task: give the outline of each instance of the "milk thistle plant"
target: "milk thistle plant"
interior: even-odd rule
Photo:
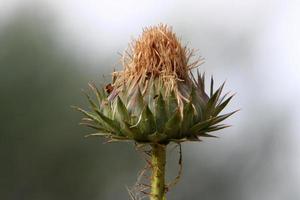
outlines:
[[[182,45],[170,27],[162,24],[144,29],[142,35],[131,43],[128,50],[124,54],[122,60],[123,70],[112,73],[112,82],[101,89],[90,83],[90,87],[94,94],[95,98],[86,95],[91,107],[88,111],[78,107],[75,108],[84,114],[83,124],[96,130],[91,136],[102,136],[108,139],[108,142],[119,141],[132,141],[139,147],[145,147],[144,152],[151,157],[146,161],[151,172],[150,184],[142,184],[146,187],[140,191],[149,196],[150,200],[166,200],[166,193],[170,186],[165,181],[166,151],[167,146],[172,143],[179,145],[183,142],[194,141],[201,141],[201,137],[215,137],[210,133],[229,126],[220,123],[234,113],[220,114],[232,98],[233,96],[221,95],[224,84],[214,91],[214,81],[211,77],[209,94],[205,90],[205,75],[197,70],[196,76],[192,72],[204,61],[200,59],[193,59],[194,51]],[[179,175],[175,181],[179,180]]]

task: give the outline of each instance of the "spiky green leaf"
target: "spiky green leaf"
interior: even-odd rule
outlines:
[[[225,100],[225,101],[216,106],[215,110],[213,112],[213,116],[217,116],[227,105],[233,97],[233,95],[229,97]]]
[[[219,123],[224,120],[238,111],[237,109],[236,111],[235,111],[225,114],[212,118],[211,123],[212,125],[215,124]]]
[[[167,122],[165,126],[164,133],[165,134],[169,137],[168,138],[178,139],[181,136],[178,133],[180,132],[181,118],[180,111],[181,110],[177,109],[170,118]]]
[[[206,106],[205,113],[205,117],[206,119],[210,117],[214,111],[216,105],[218,101],[224,86],[225,82],[224,82],[211,97],[210,97],[208,102]]]
[[[167,113],[166,105],[162,95],[161,92],[158,97],[157,97],[155,109],[155,116],[157,128],[158,132],[162,133],[166,122],[168,118]]]
[[[230,127],[230,125],[226,125],[222,124],[220,125],[212,126],[207,129],[206,132],[211,132],[223,129],[229,127]]]
[[[154,133],[156,130],[156,126],[153,113],[151,111],[147,105],[146,105],[142,112],[141,117],[139,124],[139,128],[141,129],[141,133],[144,135],[148,135]]]
[[[194,117],[194,110],[192,102],[190,101],[189,103],[185,105],[183,112],[183,118],[181,126],[181,130],[183,134],[187,132],[190,127],[192,126]]]
[[[143,97],[141,93],[140,88],[137,88],[133,95],[132,95],[128,101],[128,103],[127,107],[129,111],[132,114],[130,115],[140,116],[141,113],[143,109],[145,104],[144,103]]]
[[[118,119],[120,121],[130,122],[130,116],[125,106],[119,96],[117,98],[116,113],[116,119]]]
[[[168,114],[170,118],[178,108],[178,104],[176,96],[174,91],[173,90],[168,98]]]
[[[193,134],[197,134],[197,133],[205,131],[206,128],[210,126],[211,122],[212,119],[207,119],[209,120],[201,121],[199,122],[190,128],[189,132],[191,132]]]
[[[123,136],[122,132],[121,132],[119,124],[114,120],[111,119],[105,116],[100,112],[97,112],[98,115],[104,123],[105,127],[112,132],[117,135],[121,135]]]
[[[196,114],[194,118],[194,122],[198,122],[202,120],[203,118],[203,109],[205,108],[205,104],[202,99],[197,96],[196,89],[197,88],[193,87],[191,92],[189,100],[191,101],[189,102],[192,102],[194,107],[195,107]]]

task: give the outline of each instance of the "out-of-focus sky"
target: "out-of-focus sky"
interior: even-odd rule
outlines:
[[[282,0],[270,1],[266,0],[240,1],[233,0],[223,1],[219,0],[201,1],[140,1],[134,0],[98,1],[94,0],[86,1],[66,0],[56,1],[44,0],[36,1],[14,0],[0,0],[0,35],[6,31],[11,24],[21,17],[31,16],[25,22],[33,26],[37,23],[40,29],[50,34],[53,40],[50,45],[54,45],[56,50],[48,50],[59,52],[76,62],[76,66],[68,66],[67,70],[73,70],[78,73],[75,80],[69,77],[70,72],[65,75],[72,90],[72,97],[76,95],[80,96],[80,88],[84,88],[86,80],[101,79],[102,74],[109,74],[114,68],[121,69],[118,53],[122,53],[132,39],[140,35],[143,27],[164,23],[173,26],[174,31],[181,37],[183,43],[197,50],[199,54],[205,58],[206,62],[200,69],[209,75],[213,74],[218,84],[226,79],[226,90],[237,93],[228,110],[242,108],[240,112],[227,121],[234,126],[218,133],[220,139],[207,139],[203,143],[183,144],[185,160],[183,177],[180,183],[170,194],[170,199],[241,199],[245,200],[260,199],[299,199],[300,173],[300,138],[299,134],[300,126],[300,61],[299,57],[300,47],[300,2],[295,0],[286,1]],[[125,190],[115,195],[114,181],[102,187],[104,180],[99,180],[99,199],[114,199],[127,198]],[[6,77],[5,73],[22,73],[6,60],[8,55],[18,61],[19,57],[6,49],[6,45],[0,52],[1,68],[9,71],[2,70],[0,76]],[[122,179],[129,186],[134,178],[125,178],[133,175],[136,171],[128,169]],[[5,191],[6,197],[20,197],[9,194],[21,190],[23,185],[16,184],[14,190]],[[7,89],[1,95],[8,95],[9,88],[20,79],[21,74],[12,82],[4,82]],[[59,193],[52,196],[47,193],[41,193],[41,199],[55,198],[60,199]],[[67,91],[58,94],[66,96],[66,104],[78,103],[78,99],[74,102],[67,98]],[[23,41],[22,34],[12,39],[17,45]],[[31,52],[31,48],[26,49],[36,37],[33,36],[24,47],[24,51]],[[39,131],[28,127],[32,132],[31,136],[37,140]],[[23,64],[25,68],[32,66],[26,59]],[[45,79],[48,68],[44,67],[45,75],[39,79]],[[57,64],[63,68],[66,61],[62,61]],[[117,165],[122,167],[124,160],[120,159]],[[115,167],[121,175],[123,169]],[[93,185],[97,188],[97,181],[93,179]],[[47,58],[41,58],[41,63],[46,62]],[[117,159],[119,155],[109,155]],[[104,145],[101,149],[111,148]],[[28,107],[28,113],[34,112]],[[6,140],[14,144],[15,140]],[[39,190],[33,186],[33,192]],[[96,199],[96,194],[89,199]],[[118,191],[123,189],[119,184]],[[9,133],[0,131],[4,135]],[[13,181],[20,181],[16,177]],[[34,77],[39,78],[37,73]]]

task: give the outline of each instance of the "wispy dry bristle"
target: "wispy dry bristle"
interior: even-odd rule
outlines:
[[[160,25],[147,28],[144,29],[142,34],[138,39],[133,41],[129,46],[129,49],[124,53],[122,61],[124,67],[123,71],[115,72],[114,75],[116,81],[114,86],[118,87],[124,83],[124,81],[139,80],[138,82],[142,83],[150,78],[159,78],[168,91],[175,88],[177,82],[185,81],[190,82],[189,74],[190,70],[198,66],[202,63],[203,59],[198,59],[191,63],[190,60],[193,55],[194,51],[186,47],[181,45],[180,41],[172,31],[172,28],[166,25],[160,24]]]
[[[155,76],[166,75],[173,76],[177,77],[181,79],[186,79],[188,75],[188,69],[187,60],[186,49],[182,47],[179,41],[174,33],[173,33],[171,28],[165,25],[159,25],[161,26],[152,27],[144,29],[142,36],[137,40],[133,42],[132,55],[129,61],[128,66],[126,66],[127,70],[132,70],[137,73],[147,73]]]

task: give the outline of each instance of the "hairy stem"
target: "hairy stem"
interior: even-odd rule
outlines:
[[[150,200],[166,200],[166,194],[165,196],[166,191],[165,186],[165,175],[166,155],[166,147],[165,145],[157,144],[153,144],[152,147],[152,157],[151,162],[152,168],[151,187],[151,191]]]

